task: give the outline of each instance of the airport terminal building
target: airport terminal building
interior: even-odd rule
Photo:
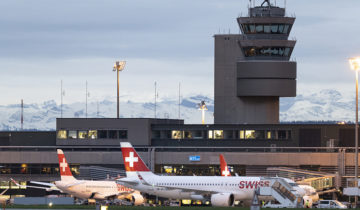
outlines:
[[[336,187],[344,186],[346,178],[354,175],[354,124],[284,124],[279,122],[279,97],[296,97],[296,62],[289,60],[296,41],[287,39],[295,21],[295,17],[287,17],[284,8],[264,4],[259,6],[250,7],[248,16],[236,18],[242,34],[215,34],[215,67],[214,71],[215,85],[214,95],[215,99],[214,124],[186,124],[180,119],[118,118],[57,118],[55,131],[0,131],[0,189],[9,187],[9,179],[13,178],[24,183],[30,181],[54,181],[59,179],[59,170],[56,149],[63,149],[74,175],[86,179],[100,179],[116,177],[124,174],[122,157],[119,142],[131,142],[153,172],[183,175],[220,175],[219,154],[223,154],[228,162],[232,174],[251,176],[268,176],[270,167],[288,167],[322,172],[336,175]],[[6,194],[31,195],[43,195],[48,192],[36,189],[19,189],[14,185]]]
[[[123,141],[131,141],[150,169],[157,173],[164,173],[182,175],[220,175],[219,154],[223,154],[228,162],[232,174],[251,176],[269,176],[269,167],[288,167],[325,172],[338,175],[340,187],[345,184],[345,178],[354,175],[354,125],[340,124],[270,124],[234,125],[227,124],[197,125],[185,124],[180,120],[135,118],[105,119],[97,118],[89,119],[80,118],[62,119],[58,118],[57,123],[57,130],[44,132],[0,132],[1,145],[0,150],[0,178],[5,188],[8,183],[8,179],[12,178],[22,181],[54,181],[59,179],[59,169],[56,149],[63,149],[74,175],[83,179],[103,179],[124,175],[122,158],[119,143]],[[47,192],[31,189],[23,191],[42,193]]]

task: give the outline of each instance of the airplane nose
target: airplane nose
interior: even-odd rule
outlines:
[[[298,186],[296,190],[299,195],[304,196],[306,194],[305,190],[299,187]]]

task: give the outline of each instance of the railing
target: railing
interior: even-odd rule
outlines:
[[[140,152],[147,152],[151,150],[158,152],[184,152],[188,151],[195,152],[248,152],[273,153],[310,153],[314,152],[321,153],[337,153],[343,150],[347,153],[354,153],[355,150],[354,147],[236,147],[200,146],[139,146],[135,146],[135,149]],[[0,146],[0,151],[12,151],[16,152],[21,151],[35,151],[54,152],[58,149],[63,149],[64,151],[89,152],[93,151],[114,152],[120,152],[121,150],[120,146]]]
[[[294,201],[296,198],[296,196],[278,181],[277,181],[273,184],[272,188],[277,192],[284,198],[286,198],[292,201]]]

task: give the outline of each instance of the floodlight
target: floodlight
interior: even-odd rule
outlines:
[[[360,68],[360,57],[353,57],[355,58],[350,58],[349,61],[350,66],[352,70],[354,70],[358,71]]]
[[[115,70],[119,71],[122,71],[124,69],[126,62],[127,61],[116,61],[115,65],[114,63],[113,71],[117,71]]]

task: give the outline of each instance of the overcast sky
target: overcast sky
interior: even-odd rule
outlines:
[[[0,91],[1,97],[0,104],[19,103],[21,98],[30,103],[53,99],[60,102],[60,81],[63,80],[65,95],[64,102],[85,101],[85,80],[89,83],[90,100],[97,100],[105,98],[115,100],[116,92],[116,73],[111,71],[115,60],[127,60],[127,66],[120,76],[120,90],[123,99],[139,101],[153,100],[154,82],[157,80],[160,98],[168,97],[176,98],[180,81],[183,95],[202,94],[213,97],[213,56],[214,52],[213,35],[219,33],[239,33],[236,17],[247,14],[248,0],[123,0],[104,1],[80,0],[75,1],[35,0],[0,0]],[[354,94],[354,73],[349,70],[347,58],[360,54],[360,29],[359,0],[287,0],[287,15],[296,15],[296,21],[290,36],[298,39],[292,56],[298,63],[298,94],[328,88],[338,90],[345,94]],[[284,5],[283,0],[277,0],[277,4]]]

